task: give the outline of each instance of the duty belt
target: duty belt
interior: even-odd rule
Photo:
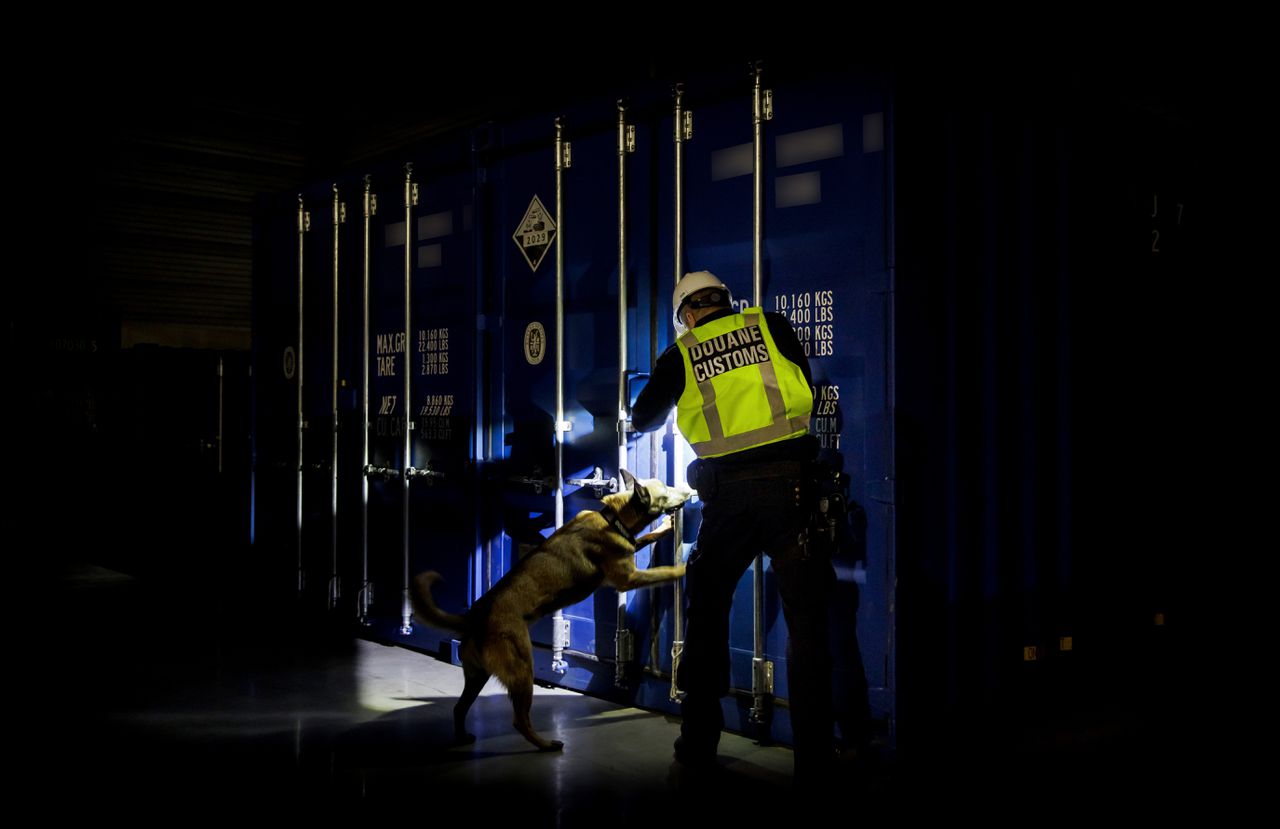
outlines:
[[[744,464],[741,469],[730,465],[717,464],[710,466],[709,471],[714,477],[717,484],[725,484],[753,480],[784,478],[802,479],[805,474],[805,464],[797,461],[785,461],[760,464]]]

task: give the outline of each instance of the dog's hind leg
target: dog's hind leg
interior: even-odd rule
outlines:
[[[456,744],[463,745],[475,742],[475,736],[467,732],[465,726],[465,718],[470,708],[487,682],[490,676],[487,671],[480,667],[464,663],[465,686],[461,696],[455,706],[453,711]]]
[[[532,648],[527,629],[521,625],[519,633],[511,633],[503,637],[502,642],[491,654],[501,661],[490,663],[490,667],[507,688],[513,707],[514,719],[513,724],[517,731],[542,751],[556,751],[563,748],[563,742],[554,740],[549,741],[540,736],[533,728],[530,717],[533,692],[534,669],[532,655]]]
[[[558,740],[549,741],[540,736],[534,729],[531,723],[530,713],[533,694],[532,683],[509,687],[509,694],[512,701],[514,713],[514,726],[526,739],[543,751],[557,751],[563,749],[563,742]]]

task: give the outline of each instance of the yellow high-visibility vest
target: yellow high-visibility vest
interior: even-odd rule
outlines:
[[[698,457],[717,457],[807,434],[812,405],[812,394],[801,367],[781,355],[770,333],[763,310],[759,307],[703,323],[685,333],[677,342],[685,369],[684,390],[677,403],[677,423]]]

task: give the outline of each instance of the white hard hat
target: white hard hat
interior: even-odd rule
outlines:
[[[700,291],[710,288],[717,288],[723,290],[723,298],[716,298],[710,305],[717,306],[729,306],[732,302],[731,292],[718,277],[709,271],[700,271],[687,273],[677,284],[674,291],[672,300],[673,314],[673,323],[678,333],[683,334],[686,328],[681,317],[682,307],[690,296]]]

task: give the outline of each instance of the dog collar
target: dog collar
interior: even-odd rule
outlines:
[[[618,514],[612,507],[606,506],[600,512],[607,522],[634,546],[636,543],[636,539],[634,535],[622,522]]]

